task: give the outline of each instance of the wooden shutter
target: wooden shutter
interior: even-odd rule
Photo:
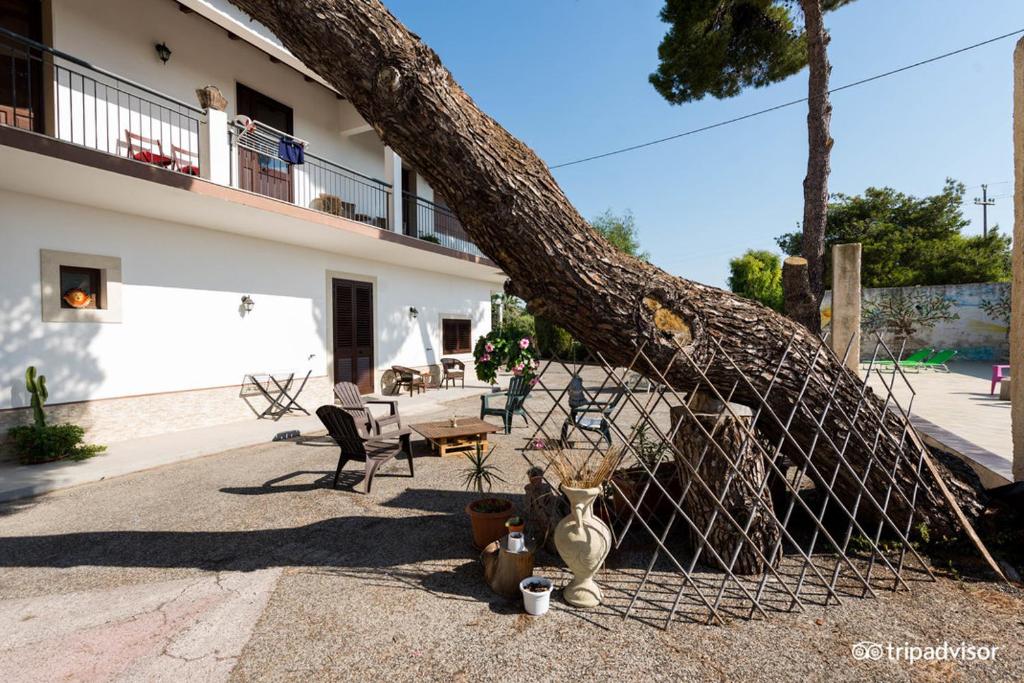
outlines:
[[[471,321],[460,319],[442,319],[442,341],[443,353],[448,354],[467,353],[471,351]]]
[[[350,382],[357,385],[361,393],[372,393],[374,389],[373,359],[374,355],[373,320],[373,299],[372,284],[345,280],[333,280],[333,336],[335,375],[335,382]]]

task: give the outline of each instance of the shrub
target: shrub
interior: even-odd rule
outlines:
[[[538,366],[536,359],[536,346],[530,338],[511,334],[506,330],[492,330],[488,335],[479,337],[474,348],[475,371],[478,379],[494,384],[497,380],[497,372],[502,369],[514,374],[532,378]]]
[[[535,317],[536,339],[539,354],[546,358],[557,357],[563,360],[573,360],[575,341],[569,332],[542,317]]]
[[[46,425],[41,427],[34,425],[13,426],[8,432],[19,460],[23,464],[35,464],[64,459],[75,460],[84,460],[106,450],[104,446],[83,444],[84,431],[80,426],[70,424]]]
[[[440,239],[436,236],[431,234],[427,234],[419,237],[422,241],[425,241],[436,244],[441,244]]]

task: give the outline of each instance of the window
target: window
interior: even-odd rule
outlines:
[[[40,249],[40,259],[42,322],[63,322],[121,323],[121,296],[122,290],[121,259],[117,257]]]
[[[96,268],[90,268],[60,265],[60,279],[61,309],[100,309],[105,308],[101,299],[101,271]]]
[[[471,321],[467,319],[454,319],[446,318],[442,320],[442,345],[443,353],[448,354],[470,353],[472,349],[471,344]]]

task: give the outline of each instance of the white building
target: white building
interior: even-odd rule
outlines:
[[[490,329],[490,297],[505,279],[495,264],[481,256],[428,183],[385,146],[344,97],[303,66],[264,28],[223,0],[0,0],[0,367],[0,432],[27,419],[24,371],[31,364],[47,377],[55,418],[86,426],[90,440],[102,442],[253,418],[241,388],[251,373],[282,372],[311,377],[300,402],[310,408],[331,400],[331,385],[341,379],[356,381],[365,393],[387,390],[393,364],[435,370],[442,355],[471,361],[469,344]],[[215,86],[227,101],[224,110],[198,108],[197,88]],[[75,309],[64,297],[72,289],[83,289],[90,303]],[[299,147],[305,163],[284,162]]]

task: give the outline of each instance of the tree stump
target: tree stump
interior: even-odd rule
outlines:
[[[533,548],[528,545],[522,552],[509,552],[506,547],[507,536],[487,545],[481,555],[481,560],[484,570],[484,577],[486,582],[494,592],[508,598],[515,598],[520,594],[519,583],[533,574],[534,558]]]
[[[754,514],[747,534],[764,557],[768,557],[781,535],[777,522],[755,499],[754,492],[760,489],[765,476],[766,467],[761,454],[748,435],[751,421],[751,409],[738,404],[729,404],[730,412],[723,403],[700,392],[689,401],[696,420],[681,406],[672,407],[671,414],[673,429],[678,421],[683,421],[676,433],[675,445],[742,529]],[[763,559],[720,509],[708,534],[707,544],[719,555],[721,563],[707,547],[702,553],[704,563],[713,566],[729,565],[737,548],[741,547],[732,571],[736,574],[760,574],[765,568]],[[717,507],[714,497],[692,477],[691,472],[683,463],[678,463],[683,487],[689,489],[681,507],[703,534],[706,530]],[[771,495],[766,485],[759,495],[768,510],[772,510]],[[695,549],[701,547],[703,541],[694,529],[688,528]],[[701,426],[711,435],[722,451],[709,443]],[[722,452],[736,465],[736,471],[731,467]]]

